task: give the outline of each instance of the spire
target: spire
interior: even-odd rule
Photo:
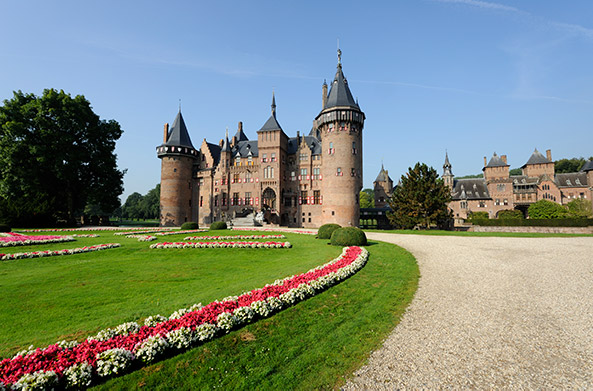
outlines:
[[[187,128],[184,121],[180,109],[171,127],[167,141],[164,145],[189,147],[194,149],[190,138],[188,132]]]
[[[326,104],[325,108],[340,106],[344,106],[359,109],[357,102],[354,99],[351,93],[346,79],[342,71],[341,56],[342,52],[338,48],[338,63],[335,77],[331,85],[331,87]]]
[[[273,96],[272,100],[271,109],[272,114],[276,119],[276,108],[275,97],[275,93],[273,90]]]
[[[445,161],[443,167],[443,176],[453,176],[451,169],[452,167],[451,163],[449,162],[448,153],[446,150],[446,154]]]
[[[221,151],[222,152],[231,152],[231,150],[229,146],[228,132],[228,128],[227,126],[226,131],[225,137]]]

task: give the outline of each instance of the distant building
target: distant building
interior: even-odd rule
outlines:
[[[452,168],[447,153],[443,167],[443,181],[451,190],[452,200],[449,206],[453,213],[457,223],[464,221],[471,212],[483,211],[488,213],[490,218],[496,218],[501,210],[516,209],[525,213],[530,205],[539,200],[544,199],[561,204],[565,204],[577,198],[587,199],[593,201],[593,161],[588,161],[579,172],[555,174],[555,169],[550,150],[546,150],[546,157],[536,149],[526,163],[521,167],[522,175],[510,176],[506,155],[498,156],[495,152],[489,162],[484,156],[483,178],[461,179],[455,179],[452,172]]]
[[[373,183],[374,187],[374,198],[375,208],[383,208],[387,206],[390,199],[393,193],[394,188],[392,179],[388,176],[388,171],[384,169],[383,164],[382,165],[381,170]]]
[[[271,115],[258,131],[256,139],[249,139],[244,132],[241,121],[234,136],[229,139],[228,132],[219,143],[208,143],[205,138],[198,150],[194,148],[180,111],[171,128],[165,125],[163,144],[157,147],[157,154],[161,161],[161,226],[178,226],[187,221],[196,221],[203,224],[261,212],[267,223],[293,227],[318,227],[326,223],[335,223],[345,226],[359,226],[359,193],[362,188],[362,138],[365,116],[352,94],[342,70],[341,53],[338,49],[338,63],[335,77],[330,86],[324,82],[322,88],[322,111],[314,118],[312,131],[307,135],[287,136],[278,121],[277,117],[275,96],[272,97]]]

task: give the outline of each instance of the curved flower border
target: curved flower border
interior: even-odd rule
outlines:
[[[247,227],[233,227],[232,230],[235,231],[262,231],[279,232],[294,233],[299,234],[316,235],[318,231],[306,230],[296,230],[280,228],[281,227],[275,228],[261,228],[253,227],[255,228]]]
[[[237,239],[241,240],[252,239],[284,239],[287,237],[284,235],[238,235],[232,236],[193,236],[185,237],[184,240],[201,240],[199,239],[208,240],[232,240]]]
[[[164,227],[116,227],[83,227],[81,228],[65,228],[61,229],[57,228],[47,229],[19,229],[18,232],[63,232],[86,231],[138,231],[147,230],[158,231],[173,230],[177,228],[172,227],[168,228]]]
[[[191,248],[290,248],[293,246],[288,242],[250,242],[230,241],[228,242],[171,242],[155,243],[150,246],[151,249],[163,249],[176,248],[180,249]]]
[[[119,247],[120,247],[120,243],[110,243],[106,244],[100,244],[86,247],[70,249],[54,250],[50,250],[30,252],[17,253],[11,254],[4,254],[0,253],[0,260],[3,261],[19,259],[30,258],[34,258],[54,256],[65,255],[70,255],[89,252],[97,251]]]
[[[157,238],[156,236],[148,235],[126,235],[126,238],[134,238],[138,239],[139,242],[147,242],[155,240],[157,240]]]
[[[125,323],[113,329],[106,329],[80,343],[62,341],[42,349],[30,349],[16,354],[13,358],[0,361],[0,387],[22,388],[35,385],[40,389],[62,386],[81,388],[90,386],[94,378],[116,376],[125,372],[133,364],[147,364],[168,354],[172,355],[221,335],[259,318],[264,318],[321,292],[353,275],[367,263],[368,250],[358,247],[345,247],[338,258],[302,274],[284,278],[262,288],[213,302],[205,306],[198,304],[176,311],[168,318],[158,315],[146,318],[143,327],[134,322]]]
[[[71,236],[47,236],[49,235],[31,236],[12,233],[10,236],[0,237],[0,247],[10,247],[32,245],[54,243],[67,242],[76,240]]]

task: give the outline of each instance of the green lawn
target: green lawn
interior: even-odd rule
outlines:
[[[593,237],[593,234],[576,234],[554,233],[531,233],[509,232],[478,232],[458,231],[436,230],[381,230],[365,229],[364,232],[389,233],[401,234],[422,235],[461,236],[492,237]]]
[[[16,252],[46,249],[72,248],[97,243],[120,242],[121,248],[76,255],[0,262],[0,350],[2,358],[30,345],[44,346],[61,339],[83,338],[105,328],[159,313],[164,315],[197,302],[205,303],[265,285],[279,278],[302,272],[336,257],[342,250],[307,235],[285,234],[294,247],[290,249],[211,249],[149,250],[149,244],[100,231],[100,238],[79,239],[75,242],[5,249],[1,252]],[[377,347],[395,325],[415,292],[419,273],[414,258],[405,250],[386,243],[371,242],[369,262],[358,274],[327,291],[267,319],[259,321],[187,352],[103,384],[98,388],[168,388],[197,389],[217,387],[247,389],[261,388],[306,389],[331,389],[342,384],[344,377],[363,364],[370,351]],[[166,241],[181,240],[184,235],[164,237]]]

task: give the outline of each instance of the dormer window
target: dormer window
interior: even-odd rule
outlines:
[[[581,185],[580,179],[578,178],[575,179],[575,184],[577,185]]]
[[[567,185],[570,186],[573,184],[571,182],[570,179],[567,179],[566,182]]]

